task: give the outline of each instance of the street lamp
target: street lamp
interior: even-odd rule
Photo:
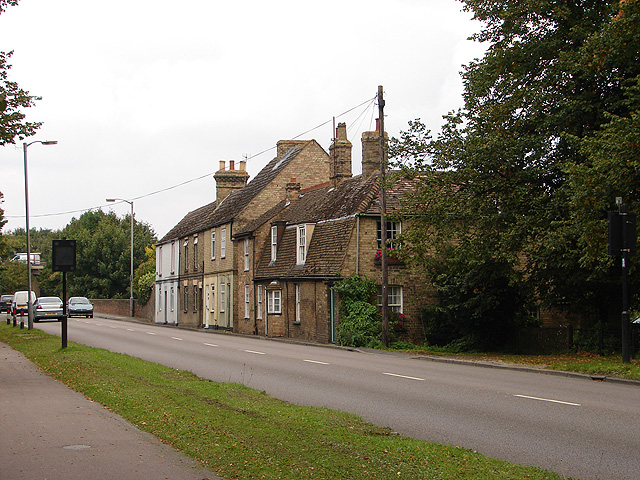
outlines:
[[[134,236],[133,232],[134,226],[134,218],[133,201],[129,201],[121,198],[109,198],[105,201],[110,202],[121,201],[130,204],[131,208],[130,223],[130,316],[134,318],[134,302],[133,289],[134,267],[133,251],[134,247]]]
[[[28,319],[28,328],[29,330],[33,328],[33,317],[31,292],[32,288],[31,265],[30,229],[29,218],[29,207],[28,184],[27,150],[28,146],[37,143],[44,145],[54,145],[58,143],[57,141],[35,141],[28,143],[23,143],[24,168],[25,188],[25,206],[26,228],[27,259],[28,279],[27,311]]]

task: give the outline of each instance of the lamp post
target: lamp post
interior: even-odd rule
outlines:
[[[134,216],[133,201],[129,201],[121,198],[109,198],[105,200],[108,202],[122,201],[127,203],[131,205],[130,226],[130,316],[134,318],[134,302],[133,289],[134,267],[133,251],[134,247],[134,236],[133,232],[134,226]]]
[[[28,323],[28,328],[29,330],[33,328],[33,318],[31,293],[32,289],[31,264],[30,230],[29,215],[28,175],[27,150],[30,145],[37,143],[44,145],[54,145],[58,143],[57,141],[33,141],[29,143],[23,143],[24,172],[25,186],[25,207],[26,229],[27,259],[28,281],[27,309]]]

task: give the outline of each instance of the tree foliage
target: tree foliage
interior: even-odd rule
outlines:
[[[612,290],[619,279],[619,270],[606,253],[606,211],[615,209],[615,196],[622,196],[632,209],[638,196],[638,120],[640,65],[640,5],[639,1],[464,0],[465,8],[484,24],[474,39],[489,45],[484,56],[463,67],[464,109],[447,115],[441,132],[434,140],[419,121],[410,123],[408,131],[392,141],[390,155],[403,165],[403,173],[413,177],[418,187],[404,207],[405,220],[414,228],[405,230],[405,255],[430,268],[434,275],[441,275],[443,263],[437,260],[447,255],[446,268],[452,280],[463,272],[477,272],[479,279],[492,277],[495,265],[520,298],[535,294],[551,305],[560,305],[592,319],[605,315],[613,297]],[[502,301],[510,302],[508,294]]]
[[[371,346],[380,342],[381,328],[381,319],[376,306],[371,302],[377,292],[375,282],[356,275],[353,275],[335,283],[332,288],[339,296],[339,305],[340,321],[336,329],[336,341],[339,345],[355,347]]]

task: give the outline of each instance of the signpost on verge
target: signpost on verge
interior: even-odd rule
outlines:
[[[52,240],[52,270],[62,272],[63,276],[63,315],[61,320],[62,324],[61,339],[62,337],[62,348],[67,348],[67,304],[66,281],[66,273],[75,271],[76,267],[76,240],[61,239],[63,240]]]
[[[628,282],[627,279],[628,264],[629,257],[636,253],[636,214],[626,212],[626,205],[622,203],[622,198],[617,196],[616,203],[619,209],[618,212],[612,211],[608,212],[608,254],[622,257],[622,359],[623,363],[630,363],[630,338]]]

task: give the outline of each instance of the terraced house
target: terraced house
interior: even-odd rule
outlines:
[[[346,124],[339,124],[328,155],[315,141],[279,141],[276,157],[248,184],[243,161],[239,170],[223,164],[215,176],[217,191],[216,201],[191,212],[157,244],[158,263],[157,292],[157,322],[166,322],[168,308],[177,308],[176,323],[195,328],[218,328],[246,334],[295,338],[325,343],[334,341],[335,327],[339,322],[338,301],[330,287],[337,280],[357,273],[380,283],[381,215],[379,196],[379,177],[381,153],[379,130],[362,134],[362,175],[352,176],[352,143],[347,139]],[[431,294],[425,280],[392,257],[389,268],[388,304],[391,310],[403,314],[406,320],[399,334],[417,341],[423,337],[417,310]],[[387,190],[388,213],[397,207],[402,197],[411,186],[404,181]],[[172,245],[178,245],[178,279],[165,272]],[[392,239],[403,230],[401,223],[388,222],[387,237]],[[170,284],[178,293],[172,297]]]

